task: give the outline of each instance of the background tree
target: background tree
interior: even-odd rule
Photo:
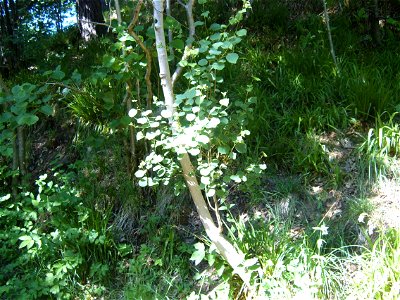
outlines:
[[[107,27],[104,26],[104,21],[103,12],[105,8],[105,4],[104,1],[98,0],[76,0],[76,6],[78,19],[78,23],[81,36],[83,40],[88,41],[95,37],[103,35],[107,31]]]

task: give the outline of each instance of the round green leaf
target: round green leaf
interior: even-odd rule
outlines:
[[[242,143],[239,143],[235,145],[236,150],[240,153],[246,153],[247,149],[247,148],[246,144]]]
[[[41,107],[40,110],[40,111],[46,115],[50,116],[50,114],[51,116],[53,112],[53,108],[52,107],[48,105],[45,105]]]
[[[239,57],[237,53],[229,53],[226,57],[227,61],[232,64],[236,64]]]
[[[201,66],[206,66],[208,64],[208,60],[206,59],[202,59],[197,63]]]
[[[39,119],[37,116],[32,114],[27,113],[22,115],[17,116],[17,121],[18,125],[32,125],[36,123]]]
[[[245,29],[240,29],[242,30],[238,30],[236,33],[237,36],[241,37],[246,35],[247,34],[247,30]]]
[[[180,39],[176,39],[172,41],[170,45],[174,48],[176,49],[180,49],[180,50],[184,49],[185,45],[184,41]]]

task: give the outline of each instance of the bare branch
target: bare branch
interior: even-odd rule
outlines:
[[[139,0],[137,5],[135,9],[134,15],[131,22],[128,27],[128,31],[131,36],[132,36],[142,49],[144,52],[146,56],[147,63],[146,68],[145,80],[148,94],[147,95],[147,107],[150,109],[153,97],[151,80],[150,79],[151,73],[152,57],[150,52],[143,42],[139,37],[134,31],[135,26],[138,21],[141,8],[143,4],[143,0]]]
[[[171,29],[172,28],[168,28],[168,34],[169,50],[170,54],[172,57],[172,64],[174,64],[174,50],[172,45],[173,37],[173,33]],[[171,0],[166,0],[166,13],[168,17],[171,17]]]
[[[117,17],[118,23],[120,26],[122,22],[121,11],[119,1],[120,0],[114,0]]]
[[[110,24],[96,22],[90,21],[83,19],[78,19],[79,22],[88,23],[101,26],[105,26],[109,28],[112,28],[112,26],[108,25]]]
[[[185,48],[183,55],[175,71],[172,76],[172,85],[174,86],[176,82],[176,81],[182,73],[183,69],[183,68],[180,64],[180,62],[184,61],[188,59],[190,50],[191,50],[195,33],[195,27],[194,23],[193,12],[194,0],[189,0],[187,4],[186,5],[179,1],[180,4],[184,6],[186,11],[189,30],[189,34],[187,40],[188,42]]]

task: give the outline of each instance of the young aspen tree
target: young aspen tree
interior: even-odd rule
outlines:
[[[180,156],[180,164],[184,179],[189,190],[206,233],[219,252],[233,269],[240,277],[246,285],[250,288],[250,272],[243,266],[245,262],[245,258],[244,254],[233,246],[221,233],[220,229],[214,222],[211,216],[207,202],[204,197],[201,188],[195,175],[195,171],[188,153],[185,150]],[[156,46],[158,57],[159,72],[165,105],[169,118],[169,123],[172,133],[176,131],[179,125],[175,118],[176,112],[174,90],[174,84],[179,75],[182,71],[182,66],[178,68],[172,77],[168,62],[167,47],[165,37],[164,18],[165,0],[153,0],[153,10]],[[183,59],[187,56],[193,42],[194,30],[194,25],[192,11],[195,0],[189,0],[186,4],[179,2],[184,5],[187,13],[189,28],[189,35],[193,38],[189,38],[183,54]]]

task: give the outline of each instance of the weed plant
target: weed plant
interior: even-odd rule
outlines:
[[[398,171],[393,167],[396,158],[398,158],[400,151],[400,128],[397,122],[397,113],[390,115],[387,121],[383,121],[388,114],[377,115],[374,128],[369,129],[368,133],[363,142],[358,149],[361,159],[361,166],[364,166],[370,180],[378,179],[384,177],[393,175],[398,176]]]

